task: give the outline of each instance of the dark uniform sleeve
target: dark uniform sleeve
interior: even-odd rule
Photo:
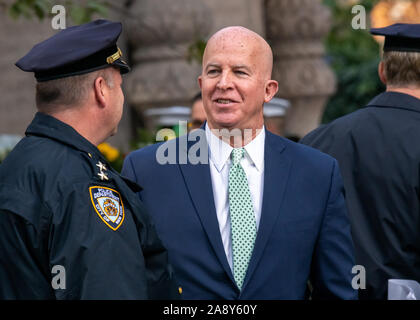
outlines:
[[[180,299],[178,288],[172,267],[168,262],[168,254],[156,232],[155,227],[146,211],[144,207],[140,205],[141,209],[141,213],[146,225],[138,224],[139,234],[142,239],[141,241],[146,265],[149,293],[150,299],[158,300],[167,299]]]
[[[9,184],[0,183],[0,299],[54,299],[54,294],[50,285],[50,272],[48,262],[48,225],[51,213],[46,206],[41,202],[32,193],[22,191]]]
[[[138,205],[138,208],[134,210],[137,218],[137,225],[143,246],[143,250],[146,262],[148,277],[149,292],[151,299],[180,299],[180,294],[178,291],[178,284],[171,265],[168,262],[168,256],[166,248],[163,245],[156,231],[156,229],[148,212],[139,199],[138,194],[136,194],[137,201],[134,202]],[[135,181],[135,175],[132,169],[132,166],[125,164],[123,168],[122,175],[126,177],[122,179],[126,181]]]
[[[7,210],[0,210],[0,300],[9,299],[54,299],[55,297],[50,284],[50,278],[47,256],[41,254],[45,245],[43,239],[42,223],[33,224],[19,215]]]
[[[155,232],[154,228],[147,220],[148,216],[139,212],[133,214],[131,207],[124,199],[124,220],[115,231],[105,223],[95,209],[86,182],[69,186],[58,187],[59,200],[51,196],[49,203],[43,204],[27,195],[25,196],[16,191],[5,193],[0,211],[0,299],[165,299],[178,298],[167,258],[167,254]],[[108,186],[116,191],[116,187]]]
[[[56,207],[50,235],[50,268],[56,267],[65,270],[65,286],[55,290],[56,298],[61,299],[149,299],[148,292],[146,266],[136,226],[127,203],[123,203],[124,209],[124,217],[119,227],[114,230],[103,219],[95,208],[88,185],[83,183],[65,188],[65,194],[60,204]],[[116,189],[108,188],[117,191]]]

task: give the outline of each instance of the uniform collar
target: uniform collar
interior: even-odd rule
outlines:
[[[102,161],[106,161],[105,159],[96,146],[95,146],[82,136],[74,129],[70,126],[59,120],[49,115],[39,112],[37,112],[33,120],[26,130],[25,135],[30,136],[32,135],[46,137],[61,142],[86,153],[92,158],[92,156]]]
[[[380,94],[371,100],[367,106],[368,107],[388,107],[404,109],[413,111],[420,112],[420,100],[415,97],[411,95],[393,91],[387,91]]]
[[[209,147],[209,156],[215,165],[216,169],[220,172],[223,168],[230,158],[230,155],[233,149],[229,144],[220,139],[212,133],[207,123],[206,123],[205,127],[206,135]],[[259,133],[251,142],[244,146],[245,151],[245,157],[247,157],[250,162],[254,164],[258,171],[263,170],[264,158],[265,133],[265,129],[264,125],[262,129]]]

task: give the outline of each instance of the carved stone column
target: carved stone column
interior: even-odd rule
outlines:
[[[321,0],[265,0],[266,36],[273,49],[274,59],[273,79],[279,81],[279,88],[278,97],[288,99],[291,103],[291,108],[287,111],[285,132],[287,136],[296,136],[301,137],[318,126],[321,120],[327,100],[335,91],[336,87],[335,75],[324,61],[324,54],[323,37],[327,34],[330,27],[330,11],[321,4]]]
[[[191,105],[191,99],[199,90],[197,78],[201,72],[201,66],[197,61],[187,62],[187,55],[189,46],[199,39],[205,39],[211,27],[211,23],[204,2],[193,0],[139,0],[133,2],[128,10],[129,14],[125,22],[131,54],[130,62],[134,69],[127,76],[127,97],[131,106],[141,115],[145,109],[159,107],[168,107],[174,105]],[[150,127],[146,121],[146,126]]]

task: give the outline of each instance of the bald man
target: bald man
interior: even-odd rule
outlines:
[[[202,127],[181,138],[141,149],[130,154],[125,160],[123,174],[140,184],[143,188],[139,195],[152,217],[168,252],[179,282],[179,289],[184,299],[304,299],[310,296],[314,299],[356,299],[357,291],[352,288],[353,246],[343,193],[343,187],[337,163],[333,158],[311,148],[291,142],[264,130],[263,104],[271,99],[278,90],[278,83],[271,79],[273,60],[271,48],[261,36],[243,27],[228,27],[219,31],[209,39],[204,54],[201,74],[198,79],[208,120]]]

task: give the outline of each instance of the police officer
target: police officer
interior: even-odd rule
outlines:
[[[122,54],[116,43],[122,29],[121,23],[98,20],[82,25],[68,28],[33,47],[31,51],[16,63],[20,69],[34,73],[37,81],[36,92],[37,113],[26,131],[26,135],[0,166],[0,299],[164,299],[177,298],[178,294],[170,267],[167,261],[167,254],[144,207],[135,193],[141,188],[136,184],[123,178],[108,164],[96,146],[115,133],[121,118],[124,98],[121,87],[122,75],[130,70],[121,58]]]
[[[366,268],[366,287],[359,290],[359,298],[364,299],[387,299],[388,279],[408,279],[420,281],[420,145],[418,141],[420,134],[420,24],[396,24],[385,28],[371,29],[372,34],[385,36],[383,57],[378,69],[380,79],[386,86],[386,91],[378,95],[364,108],[338,119],[313,131],[303,138],[302,143],[315,147],[333,156],[338,160],[343,178],[355,246],[356,262]]]

